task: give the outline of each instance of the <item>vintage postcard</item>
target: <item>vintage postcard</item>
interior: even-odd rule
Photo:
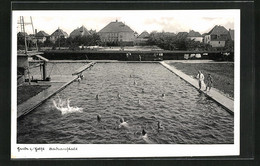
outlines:
[[[12,104],[11,159],[56,158],[82,158],[167,157],[212,156],[238,156],[240,151],[240,10],[224,10],[55,10],[12,10]]]

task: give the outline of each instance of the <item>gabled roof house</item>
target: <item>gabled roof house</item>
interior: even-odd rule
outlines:
[[[62,38],[67,38],[68,36],[68,34],[64,31],[61,29],[59,28],[51,34],[50,39],[52,42],[56,42],[57,39]]]
[[[43,42],[47,40],[48,37],[49,39],[50,35],[43,31],[39,31],[38,33],[36,32],[35,36],[37,40],[38,41],[43,43]]]
[[[203,38],[201,34],[200,33],[193,30],[189,31],[189,33],[187,34],[187,38],[188,38],[192,40],[202,42],[203,40]]]
[[[75,38],[77,36],[82,36],[80,37],[85,36],[91,35],[90,34],[90,32],[83,26],[81,26],[81,27],[74,30],[70,33],[70,36],[71,38]]]
[[[225,27],[220,25],[218,25],[214,26],[205,36],[204,39],[204,43],[210,44],[213,47],[224,47],[225,45],[226,40],[229,38],[229,32]]]
[[[107,42],[123,43],[127,43],[129,44],[133,43],[135,37],[134,36],[134,31],[128,26],[124,23],[117,20],[113,22],[111,22],[99,31],[98,34],[100,35],[101,41],[106,43]]]

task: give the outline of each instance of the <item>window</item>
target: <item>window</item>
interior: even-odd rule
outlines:
[[[217,39],[217,35],[211,35],[211,38],[212,40]]]

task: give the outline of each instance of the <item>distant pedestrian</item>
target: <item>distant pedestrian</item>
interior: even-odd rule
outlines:
[[[204,76],[201,71],[198,71],[197,80],[198,78],[199,84],[199,89],[201,89],[202,85],[206,84],[204,82]]]
[[[141,61],[141,55],[139,55],[139,61]]]
[[[205,91],[207,91],[207,88],[209,92],[211,88],[213,83],[213,79],[211,75],[212,74],[208,74],[206,80],[206,87]]]

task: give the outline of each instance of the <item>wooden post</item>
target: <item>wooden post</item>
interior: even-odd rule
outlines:
[[[46,78],[46,63],[47,62],[43,61],[43,80],[47,79]]]

